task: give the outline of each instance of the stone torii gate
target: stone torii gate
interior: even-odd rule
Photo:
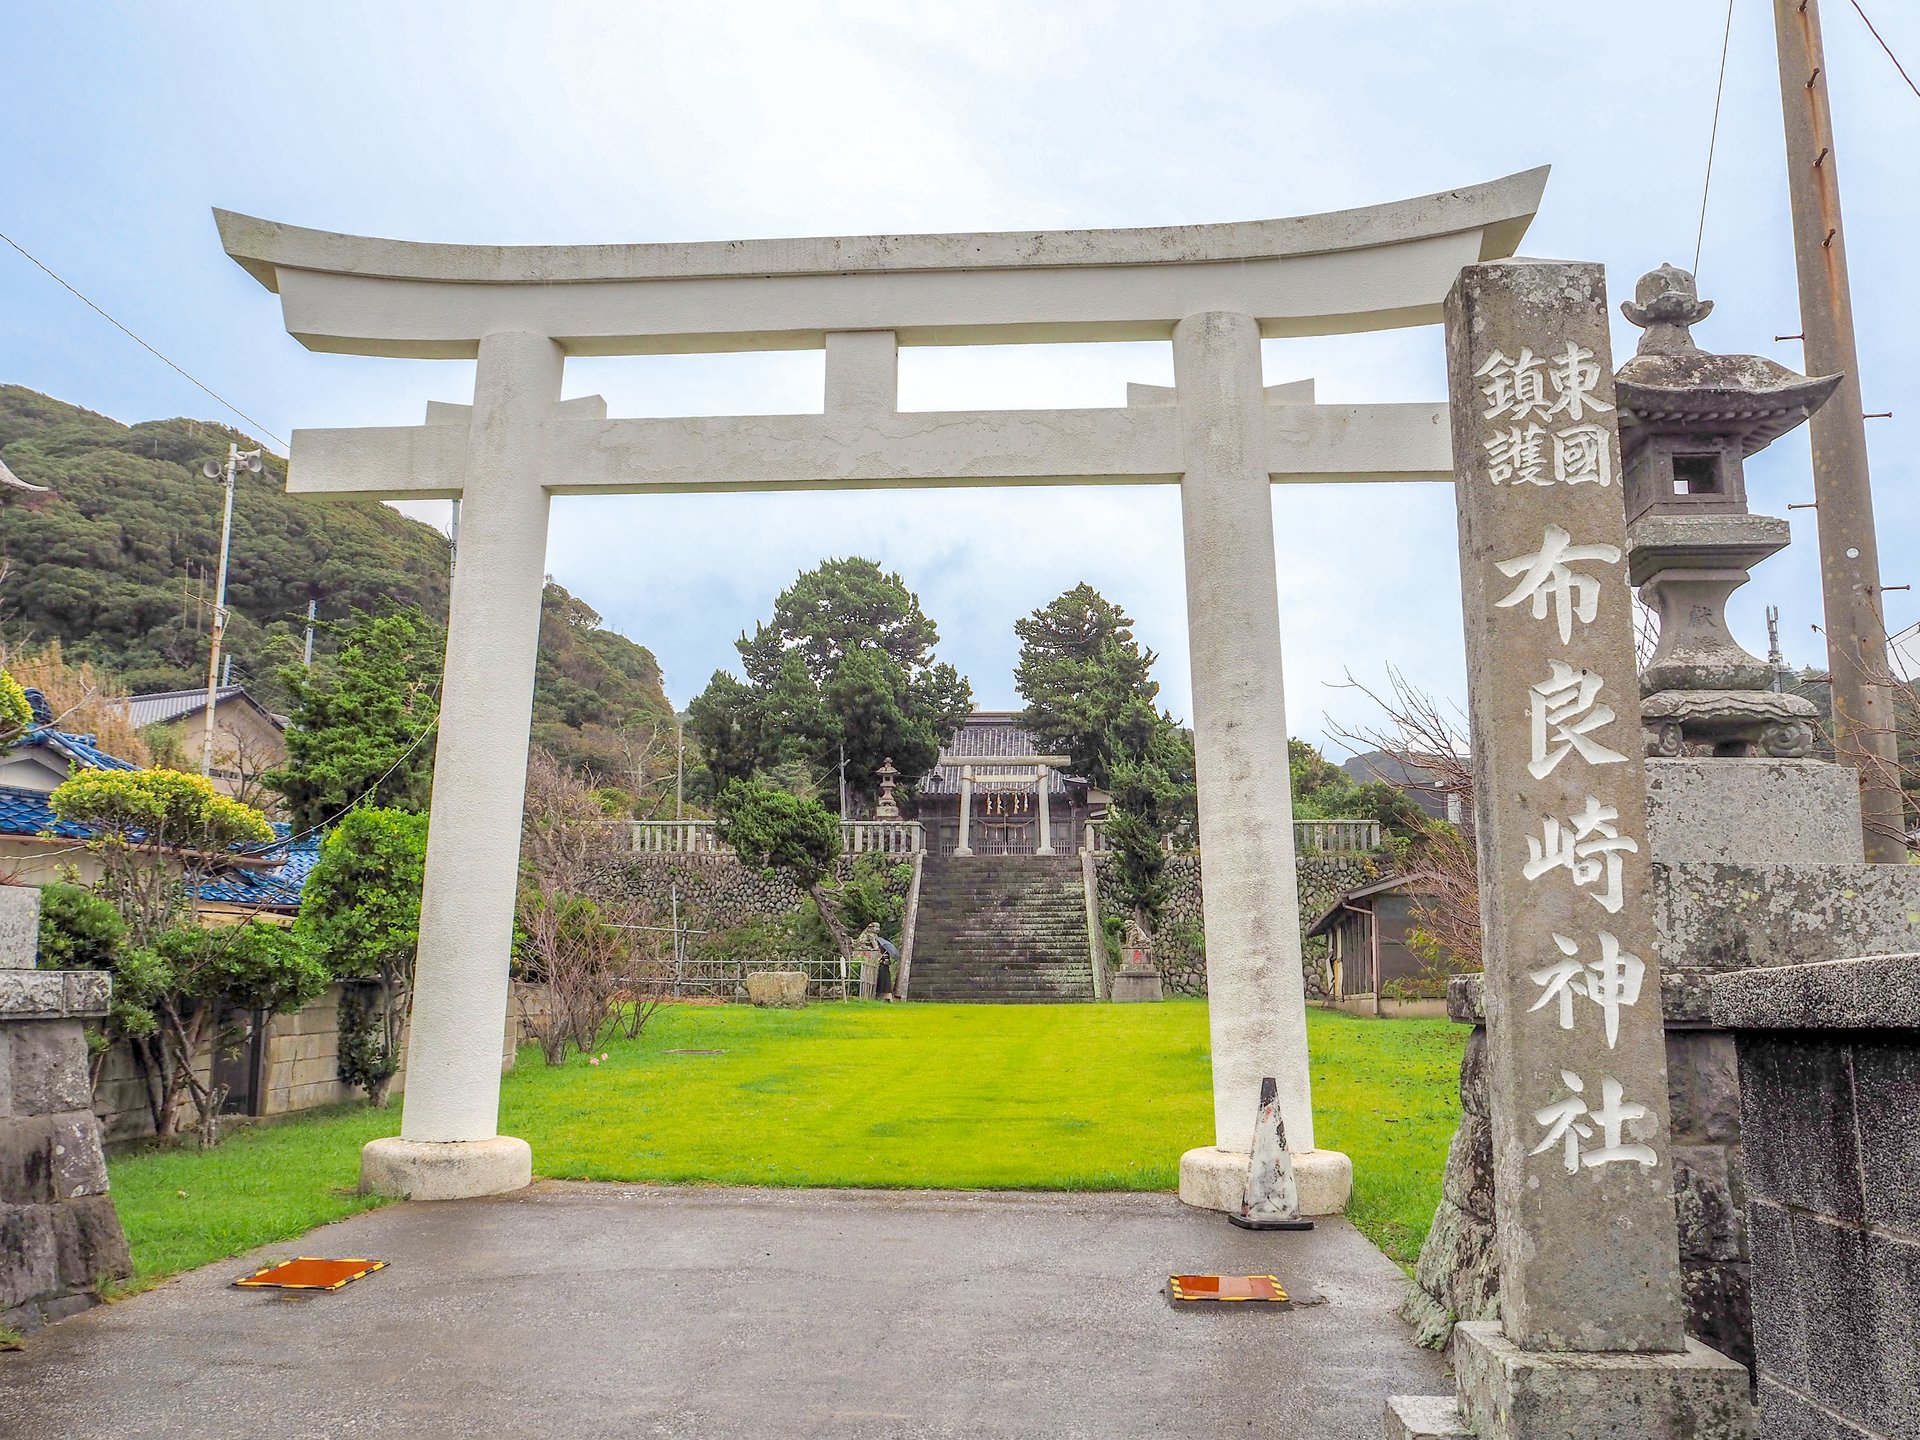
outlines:
[[[478,360],[472,406],[431,404],[422,426],[294,432],[288,489],[380,499],[461,499],[460,565],[454,575],[401,1137],[365,1148],[363,1184],[420,1199],[496,1193],[529,1183],[530,1147],[498,1132],[499,1065],[550,496],[559,495],[1025,485],[1177,484],[1181,491],[1207,949],[1215,1136],[1182,1158],[1181,1196],[1193,1203],[1237,1209],[1262,1076],[1274,1076],[1307,1214],[1342,1209],[1352,1174],[1346,1156],[1315,1149],[1301,969],[1270,482],[1453,480],[1446,404],[1314,405],[1310,384],[1264,388],[1259,340],[1434,324],[1462,266],[1512,254],[1538,206],[1545,168],[1414,200],[1313,216],[1195,227],[596,246],[506,247],[427,244],[327,233],[216,211],[226,252],[280,298],[287,331],[318,352]],[[897,346],[1172,340],[1176,386],[1130,386],[1126,407],[1074,410],[902,413],[897,408]],[[600,397],[560,400],[566,356],[681,353],[825,348],[824,412],[746,417],[608,419]]]

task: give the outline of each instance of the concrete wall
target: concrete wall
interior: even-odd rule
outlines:
[[[1745,1159],[1745,1220],[1752,1261],[1753,1323],[1764,1434],[1777,1437],[1867,1437],[1900,1440],[1920,1434],[1920,1147],[1914,1124],[1920,1113],[1920,955],[1898,955],[1736,973],[1710,982],[1712,1018],[1732,1031],[1737,1044]]]
[[[1202,869],[1199,855],[1170,856],[1166,873],[1170,890],[1153,956],[1167,994],[1205,996],[1206,974],[1203,947],[1188,943],[1188,936],[1202,940]],[[1380,877],[1379,857],[1367,855],[1303,853],[1296,857],[1298,908],[1303,932],[1340,894]],[[1303,972],[1308,996],[1326,998],[1329,986],[1328,943],[1325,937],[1303,938]],[[1095,856],[1102,917],[1124,918],[1127,908],[1121,896],[1112,853]]]
[[[260,1086],[251,1113],[264,1119],[363,1098],[362,1092],[340,1079],[338,1070],[340,985],[334,984],[297,1012],[269,1017]],[[107,1057],[93,1091],[93,1109],[107,1143],[120,1143],[152,1136],[154,1129],[145,1081],[129,1047],[121,1045]],[[502,1070],[511,1069],[518,1045],[526,1038],[522,1006],[540,1004],[536,988],[516,984],[514,1002],[509,1005],[502,1045]],[[404,1042],[400,1067],[389,1094],[397,1098],[405,1088],[406,1073]],[[205,1077],[213,1058],[204,1050],[197,1059],[196,1072]]]

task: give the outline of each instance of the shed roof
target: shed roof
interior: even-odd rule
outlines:
[[[1431,871],[1416,871],[1393,876],[1348,890],[1336,898],[1306,932],[1306,938],[1312,938],[1325,933],[1331,929],[1345,910],[1357,902],[1370,900],[1384,894],[1410,889],[1419,894],[1419,882],[1431,878]]]

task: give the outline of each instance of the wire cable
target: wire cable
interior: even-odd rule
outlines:
[[[9,235],[0,231],[0,239],[38,269],[136,343],[223,407],[285,450],[289,448],[287,442],[186,370],[109,313]]]
[[[284,847],[290,852],[293,846],[323,831],[371,795],[396,772],[438,726],[440,685],[436,683],[432,695],[435,706],[434,716],[397,757],[390,766],[336,812],[306,830],[261,846],[240,848],[236,853],[243,855],[267,855]]]
[[[1906,69],[1888,43],[1881,35],[1862,7],[1858,0],[1849,0],[1853,7],[1872,36],[1879,44],[1903,79],[1916,96],[1920,96],[1920,88]]]
[[[1713,165],[1717,144],[1717,133],[1723,99],[1734,5],[1734,0],[1729,0],[1723,32],[1723,42],[1703,185],[1692,270],[1697,284]]]

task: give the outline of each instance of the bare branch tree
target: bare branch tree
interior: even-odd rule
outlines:
[[[516,916],[523,935],[522,962],[527,976],[544,987],[540,1004],[522,1004],[522,1017],[550,1065],[563,1063],[569,1044],[589,1055],[616,1031],[635,1039],[665,994],[668,968],[655,928],[656,915],[635,902],[595,895],[597,867],[608,829],[588,783],[565,769],[550,753],[536,747],[529,758],[522,850],[524,875]]]
[[[1477,855],[1470,828],[1474,797],[1474,778],[1466,718],[1458,708],[1417,687],[1399,668],[1388,666],[1385,694],[1359,682],[1348,672],[1346,685],[1364,695],[1385,716],[1385,726],[1347,726],[1328,718],[1329,733],[1358,753],[1379,752],[1391,757],[1402,770],[1428,776],[1428,788],[1454,802],[1447,808],[1462,817],[1462,826],[1429,819],[1404,849],[1399,868],[1422,881],[1411,897],[1415,923],[1408,939],[1428,965],[1455,971],[1479,970],[1482,962]],[[1379,778],[1400,782],[1398,775]]]

